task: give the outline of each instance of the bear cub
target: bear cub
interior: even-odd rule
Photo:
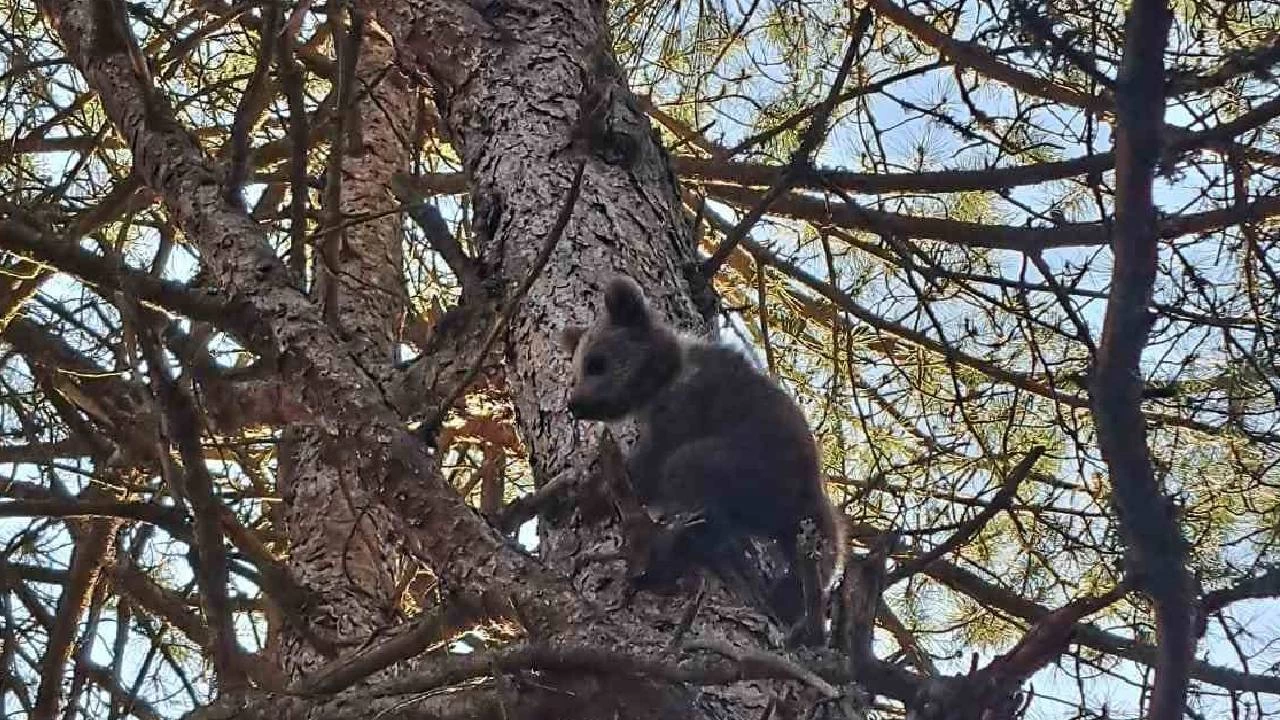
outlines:
[[[724,540],[749,536],[775,539],[786,560],[793,582],[798,576],[800,597],[786,600],[774,596],[772,610],[785,622],[793,622],[793,637],[810,644],[822,641],[827,590],[842,559],[842,528],[835,510],[824,492],[817,447],[804,415],[790,396],[774,381],[733,348],[681,336],[654,315],[638,285],[628,277],[612,278],[605,290],[604,311],[591,327],[570,327],[563,334],[563,345],[573,356],[573,378],[568,410],[578,419],[608,422],[635,417],[640,435],[626,459],[627,474],[640,500],[650,507],[675,512],[699,512],[705,520],[691,550],[703,558]]]

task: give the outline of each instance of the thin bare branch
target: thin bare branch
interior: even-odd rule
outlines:
[[[702,265],[702,272],[707,277],[713,277],[738,244],[769,209],[774,201],[789,191],[797,179],[807,173],[812,166],[812,156],[826,136],[830,118],[838,103],[842,91],[865,35],[871,26],[873,17],[869,6],[863,6],[856,17],[845,54],[830,89],[814,115],[787,167],[779,176],[777,180],[752,208],[726,236]]]
[[[931,563],[964,546],[993,518],[1008,507],[1016,495],[1018,487],[1030,474],[1035,464],[1045,452],[1044,446],[1036,446],[1008,473],[999,490],[986,507],[974,517],[959,528],[946,540],[922,554],[896,567],[885,580],[885,587],[889,586],[927,568]]]
[[[135,301],[133,307],[123,309],[134,325],[142,355],[146,362],[153,392],[161,417],[162,440],[176,444],[183,463],[183,499],[190,504],[194,520],[194,548],[197,555],[196,574],[199,586],[202,608],[211,630],[211,648],[219,688],[226,692],[247,687],[248,677],[240,661],[234,622],[227,598],[229,574],[222,530],[222,508],[214,490],[215,483],[206,466],[200,440],[203,428],[194,399],[169,375],[169,367],[152,327]]]

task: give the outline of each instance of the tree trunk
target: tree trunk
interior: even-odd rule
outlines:
[[[690,271],[696,260],[669,163],[609,55],[600,8],[585,2],[508,4],[479,14],[467,4],[389,5],[377,9],[403,60],[406,56],[433,78],[442,119],[470,175],[479,258],[468,297],[481,322],[439,323],[422,366],[433,379],[416,388],[421,406],[443,405],[484,351],[473,343],[496,289],[516,288],[550,235],[576,167],[584,167],[580,199],[550,262],[526,295],[504,339],[508,384],[538,483],[568,480],[567,504],[543,514],[541,559],[530,558],[478,517],[443,478],[429,451],[405,431],[389,347],[402,306],[375,293],[400,281],[395,229],[353,231],[324,257],[320,302],[303,294],[259,226],[228,200],[215,170],[128,53],[129,40],[87,0],[45,0],[44,9],[132,151],[137,174],[163,197],[223,299],[223,324],[261,357],[306,425],[282,460],[293,568],[310,591],[305,617],[280,649],[288,674],[301,679],[329,656],[349,661],[357,644],[393,622],[397,543],[428,564],[457,607],[478,603],[484,615],[518,624],[526,642],[477,659],[437,654],[402,684],[317,698],[295,692],[227,700],[244,717],[494,717],[648,718],[689,717],[758,718],[782,695],[806,707],[817,693],[836,695],[828,683],[793,666],[739,656],[782,639],[764,615],[736,600],[713,578],[683,638],[718,643],[708,662],[670,648],[691,598],[642,594],[632,600],[621,562],[585,562],[591,554],[616,547],[619,532],[611,517],[587,516],[578,505],[597,481],[597,427],[575,426],[565,408],[567,363],[554,337],[566,325],[588,321],[607,276],[620,271],[640,280],[665,316],[687,330],[709,331],[703,283]],[[382,206],[378,190],[402,157],[385,145],[403,134],[379,130],[368,112],[361,155],[342,194],[344,211]],[[489,684],[426,697],[424,692],[488,675]],[[147,293],[149,285],[128,280],[130,293]],[[514,683],[533,669],[537,681]]]
[[[585,164],[580,196],[563,236],[526,297],[505,339],[506,378],[538,486],[569,479],[568,495],[538,518],[539,555],[550,567],[572,578],[574,589],[632,631],[626,642],[639,651],[653,651],[670,642],[694,594],[663,595],[644,592],[629,600],[630,585],[622,562],[591,562],[590,557],[618,550],[621,533],[613,517],[591,517],[580,502],[600,480],[600,425],[574,422],[566,409],[570,364],[556,337],[565,326],[591,322],[605,282],[615,272],[635,278],[670,322],[690,332],[713,336],[715,304],[697,270],[695,249],[669,160],[612,58],[602,7],[588,0],[554,3],[526,0],[489,6],[482,15],[467,4],[429,1],[414,3],[375,3],[380,16],[400,46],[434,82],[436,104],[448,135],[462,157],[474,208],[474,229],[486,274],[500,274],[510,288],[528,273],[563,203],[578,163]],[[680,717],[760,718],[780,684],[761,681],[706,689],[695,697],[632,683],[612,684],[611,692],[626,692],[626,701],[612,702],[609,693],[595,693],[599,706],[577,705],[572,717],[648,717],[676,711]],[[764,615],[731,596],[714,576],[708,576],[705,599],[685,637],[718,639],[740,647],[777,646],[782,632]],[[588,625],[573,630],[576,638],[592,644],[611,640]]]
[[[290,570],[315,595],[310,627],[281,626],[280,662],[290,680],[300,680],[327,660],[351,653],[397,621],[398,580],[407,567],[391,519],[365,488],[378,485],[378,478],[360,480],[361,462],[349,440],[355,429],[334,433],[307,423],[287,428],[282,441],[279,479],[285,532],[291,547]],[[403,239],[398,213],[372,220],[363,220],[321,236],[314,258],[317,297],[327,323],[375,367],[393,363],[406,300],[402,273]],[[395,54],[386,35],[366,26],[359,43],[351,97],[358,99],[347,115],[346,150],[342,154],[337,213],[327,213],[333,224],[393,210],[397,202],[388,190],[394,174],[408,169],[413,96],[404,77],[391,66]]]

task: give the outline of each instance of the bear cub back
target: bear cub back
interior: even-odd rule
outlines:
[[[639,436],[626,461],[631,482],[644,504],[666,510],[702,512],[708,526],[699,541],[716,545],[716,537],[755,536],[776,539],[794,575],[800,580],[806,636],[820,631],[827,586],[840,560],[841,534],[836,514],[824,491],[817,447],[802,411],[777,383],[733,348],[682,337],[653,314],[639,286],[628,277],[616,277],[605,288],[604,311],[592,326],[566,329],[563,343],[573,354],[573,377],[568,409],[582,420],[615,421],[630,417],[637,419]],[[808,553],[798,539],[808,527],[818,534]]]

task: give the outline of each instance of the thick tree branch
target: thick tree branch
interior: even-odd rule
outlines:
[[[82,249],[77,242],[44,234],[20,223],[10,221],[0,223],[0,248],[49,266],[77,277],[99,289],[107,297],[117,291],[125,291],[138,298],[167,310],[185,315],[191,318],[225,325],[226,321],[235,317],[234,311],[214,293],[206,292],[175,282],[160,279],[149,273],[112,263],[109,259]]]
[[[1103,223],[1080,223],[1046,227],[1028,227],[979,223],[933,217],[913,216],[867,208],[845,202],[834,203],[817,196],[791,193],[772,202],[773,213],[824,225],[835,225],[843,228],[960,245],[967,247],[1001,249],[1028,252],[1060,248],[1100,246],[1112,242],[1112,229]],[[1242,222],[1255,221],[1280,215],[1280,197],[1265,197],[1245,206],[1226,208],[1164,218],[1156,226],[1156,236],[1167,240],[1190,234],[1220,230]],[[709,184],[704,187],[710,197],[739,206],[749,206],[759,201],[761,191],[732,184]]]
[[[90,522],[80,534],[73,552],[68,579],[59,598],[57,610],[53,620],[41,665],[41,674],[32,720],[53,720],[58,715],[62,699],[62,681],[67,662],[71,659],[75,635],[79,627],[79,621],[88,605],[104,564],[111,562],[114,556],[117,522],[99,519]]]
[[[881,317],[829,283],[819,279],[796,264],[779,257],[760,244],[747,238],[742,241],[742,249],[831,302],[834,306],[873,328],[976,370],[995,380],[1073,408],[1089,408],[1089,398],[1067,392],[1037,377],[1011,371],[998,364],[962,351],[930,337],[925,333]],[[1148,419],[1163,425],[1186,428],[1212,436],[1235,432],[1235,430],[1172,414],[1150,413]],[[1257,442],[1280,443],[1280,435],[1264,432],[1247,432],[1246,436]]]
[[[851,193],[867,194],[918,193],[943,193],[990,190],[1032,185],[1107,171],[1115,165],[1112,153],[1099,153],[1068,160],[1044,162],[1008,167],[977,170],[949,170],[903,173],[864,173],[818,168],[794,181],[794,187],[815,190],[833,185]],[[786,167],[756,162],[740,162],[682,155],[673,158],[674,167],[681,176],[691,179],[718,183],[765,187],[775,183]],[[422,175],[431,187],[450,188],[453,184],[448,175]]]
[[[1079,598],[1056,610],[1049,612],[1027,630],[1012,649],[995,659],[977,674],[981,681],[1001,684],[1010,690],[1016,689],[1038,671],[1059,657],[1073,639],[1078,625],[1083,618],[1101,610],[1123,598],[1130,588],[1122,583],[1111,591],[1100,596]]]
[[[475,356],[473,365],[444,396],[442,402],[427,417],[422,424],[428,433],[434,433],[458,399],[483,370],[483,365],[500,337],[516,314],[522,300],[537,280],[572,217],[579,195],[586,163],[579,163],[557,216],[530,268],[521,282],[506,300],[484,337]]]
[[[1173,15],[1163,0],[1136,0],[1131,7],[1126,29],[1124,55],[1117,83],[1117,194],[1111,295],[1108,301],[1091,394],[1099,444],[1110,471],[1111,496],[1122,535],[1128,547],[1125,564],[1136,586],[1150,597],[1155,607],[1158,655],[1149,710],[1150,720],[1176,720],[1182,717],[1196,638],[1193,628],[1196,588],[1187,567],[1188,553],[1172,500],[1162,493],[1154,471],[1142,406],[1143,384],[1141,362],[1153,318],[1149,310],[1157,268],[1157,219],[1153,196],[1154,172],[1160,156],[1164,109],[1163,55]]]
[[[53,331],[25,317],[17,317],[3,330],[3,337],[35,366],[51,375],[50,384],[82,412],[107,431],[110,439],[122,447],[130,459],[141,464],[155,466],[154,436],[148,431],[157,422],[146,402],[143,388],[127,381],[111,369],[102,367],[67,343]],[[310,414],[287,394],[278,381],[230,381],[218,374],[197,367],[196,377],[207,384],[203,398],[218,431],[230,435],[243,428],[277,419],[294,418]]]
[[[695,643],[696,649],[711,650],[729,659],[717,661],[699,661],[686,657],[673,662],[671,658],[652,658],[616,650],[575,643],[548,642],[535,644],[519,645],[490,653],[452,656],[402,679],[395,680],[369,692],[370,698],[426,692],[457,684],[470,679],[489,675],[494,671],[534,670],[619,675],[698,685],[730,684],[754,679],[779,678],[815,683],[826,693],[836,693],[830,684],[809,670],[772,654],[733,649],[718,643]]]
[[[145,503],[84,499],[28,498],[0,503],[0,517],[54,517],[72,520],[111,518],[147,522],[162,528],[177,539],[191,540],[191,530],[184,520],[184,514],[175,508]],[[0,494],[9,495],[19,487],[16,483],[0,485]]]
[[[1176,70],[1169,73],[1166,88],[1170,94],[1209,91],[1220,87],[1237,77],[1251,73],[1263,76],[1271,75],[1276,65],[1280,64],[1280,44],[1276,35],[1273,31],[1263,36],[1263,41],[1255,45],[1231,52],[1213,69],[1203,72],[1188,70]]]
[[[996,58],[986,49],[976,45],[955,40],[891,0],[869,0],[869,4],[882,14],[943,55],[1020,91],[1067,105],[1084,108],[1096,112],[1103,112],[1109,108],[1109,104],[1101,96],[1089,95],[1025,73],[1008,66]]]
[[[428,200],[420,185],[409,176],[401,174],[393,179],[392,190],[400,202],[404,205],[406,213],[418,224],[431,248],[440,255],[462,286],[463,297],[469,297],[480,291],[480,273],[475,259],[468,256],[457,239],[450,231],[438,208]]]
[[[1244,600],[1274,598],[1280,597],[1280,567],[1273,567],[1260,574],[1246,579],[1226,588],[1205,593],[1199,605],[1200,622],[1202,625],[1206,618],[1222,610],[1230,604]]]
[[[292,690],[301,694],[331,694],[339,692],[394,664],[418,655],[445,641],[454,633],[483,618],[483,612],[463,600],[427,613],[402,629],[399,634],[360,654],[336,660],[299,684]]]
[[[1018,716],[1017,710],[1023,698],[1018,691],[1021,685],[1035,673],[1059,656],[1069,643],[1078,620],[1122,598],[1126,589],[1122,586],[1101,596],[1078,599],[1046,615],[1023,635],[1012,649],[993,660],[986,666],[963,675],[928,678],[922,682],[911,704],[921,710],[919,718],[1001,718]]]
[[[506,543],[501,536],[470,511],[454,489],[440,477],[424,446],[407,433],[378,391],[386,375],[375,368],[363,368],[327,326],[310,300],[293,283],[291,273],[267,245],[265,235],[247,216],[230,206],[204,153],[177,122],[167,102],[154,89],[144,85],[131,69],[124,39],[95,20],[95,3],[85,0],[49,0],[40,4],[66,45],[69,55],[101,98],[110,119],[129,141],[137,174],[162,196],[186,236],[199,246],[204,266],[233,304],[247,309],[245,341],[252,347],[265,349],[306,408],[354,435],[349,441],[363,448],[366,466],[359,476],[372,496],[380,497],[395,518],[411,518],[402,528],[412,550],[464,591],[480,595],[493,588],[517,601],[525,618],[544,629],[556,626],[582,602],[529,558]],[[459,548],[483,560],[476,566],[462,566],[451,561]],[[386,480],[372,487],[374,478]]]
[[[969,571],[945,561],[937,561],[924,572],[947,586],[972,598],[983,605],[1034,624],[1047,616],[1051,611],[1010,591],[993,584]],[[1151,667],[1156,664],[1160,652],[1157,647],[1115,634],[1087,624],[1078,624],[1073,631],[1073,638],[1084,646]],[[1190,675],[1193,679],[1231,691],[1242,692],[1257,692],[1280,695],[1280,678],[1268,675],[1246,673],[1195,660],[1191,665]]]
[[[854,229],[875,230],[890,228],[910,236],[977,247],[1020,249],[1101,245],[1109,242],[1109,229],[1096,223],[1033,229],[1011,226],[989,226],[935,218],[922,218],[866,209],[843,212],[801,193],[789,193],[774,209],[780,214],[821,223],[830,222]],[[795,187],[818,191],[833,187],[856,194],[937,193],[1001,190],[1105,172],[1115,167],[1115,152],[1105,152],[1067,160],[981,170],[951,170],[911,173],[862,173],[816,168],[792,181]],[[762,193],[750,187],[774,187],[788,166],[677,155],[671,162],[682,176],[707,182],[722,199],[745,207],[762,201]],[[1165,151],[1165,158],[1223,143],[1262,126],[1280,115],[1280,97],[1262,103],[1228,121],[1200,131],[1180,130]],[[1161,219],[1161,236],[1167,238],[1220,229],[1234,224],[1279,215],[1280,206],[1265,199],[1244,209],[1231,208]],[[418,193],[455,194],[466,192],[466,178],[460,173],[418,174],[406,179]]]
[[[1002,62],[987,49],[973,43],[958,40],[940,31],[910,11],[897,5],[893,0],[868,0],[873,7],[918,39],[959,64],[972,68],[980,74],[999,81],[1019,91],[1103,116],[1119,114],[1118,98],[1107,92],[1095,95],[1086,94],[1016,69]],[[1161,121],[1155,126],[1176,142],[1186,141],[1191,133],[1176,127],[1165,125],[1161,114]],[[1264,162],[1275,162],[1276,158],[1270,153],[1262,152],[1232,143],[1232,150]],[[1121,79],[1117,79],[1118,96],[1126,91]]]

